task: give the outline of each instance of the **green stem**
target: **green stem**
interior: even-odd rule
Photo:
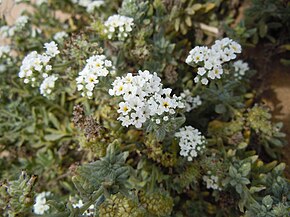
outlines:
[[[100,187],[97,192],[96,192],[90,197],[89,201],[86,202],[79,210],[82,215],[97,199],[102,195],[104,190],[103,191],[103,187]]]

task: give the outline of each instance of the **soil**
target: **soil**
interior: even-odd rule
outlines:
[[[259,72],[252,81],[257,92],[257,95],[260,101],[266,104],[271,110],[272,114],[272,118],[274,122],[283,122],[283,131],[286,135],[287,144],[285,146],[282,150],[282,157],[281,161],[286,163],[286,176],[290,179],[290,155],[289,157],[290,149],[290,66],[286,66],[280,63],[281,56],[277,55],[273,55],[273,49],[269,49],[270,48],[267,46],[249,49],[246,50],[246,58],[248,58],[252,64],[254,69],[255,69]]]

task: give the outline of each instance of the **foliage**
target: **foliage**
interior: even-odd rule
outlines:
[[[260,38],[272,39],[284,32],[280,25],[288,26],[287,9],[282,1],[270,1],[268,6],[261,1],[253,1],[246,15],[247,20],[254,12],[253,19],[240,24],[230,31],[223,27],[232,25],[243,1],[146,0],[102,1],[54,0],[25,2],[33,8],[33,12],[23,11],[23,18],[8,26],[5,19],[1,20],[0,36],[6,37],[8,48],[0,46],[0,175],[1,181],[0,192],[1,216],[31,216],[35,215],[54,216],[148,216],[152,217],[171,216],[287,216],[290,210],[290,184],[283,174],[285,163],[278,163],[281,149],[285,142],[281,123],[273,123],[270,110],[258,102],[250,85],[255,73],[245,62],[229,61],[238,57],[241,51],[238,43]],[[209,79],[207,85],[194,78],[203,73],[201,67],[207,67]],[[189,51],[197,45],[212,45],[210,50],[200,46],[201,53]],[[105,25],[109,17],[116,14],[120,15],[114,24]],[[30,61],[22,61],[33,52],[38,52]],[[35,83],[30,83],[31,72],[37,74]],[[186,64],[189,54],[196,64]],[[225,32],[238,42],[227,38],[216,40],[223,37]],[[275,43],[282,45],[286,40],[280,38]],[[62,19],[57,15],[60,11],[66,15]],[[56,76],[54,81],[45,80],[50,76]],[[258,23],[260,27],[252,27],[253,23]],[[17,178],[19,171],[25,171]],[[111,31],[112,39],[106,32]],[[53,41],[57,44],[44,44]]]
[[[256,45],[262,42],[267,43],[267,49],[269,53],[270,58],[275,55],[280,54],[281,58],[280,60],[284,65],[289,65],[289,59],[286,58],[289,53],[289,44],[290,40],[289,36],[290,26],[289,18],[290,10],[290,5],[288,1],[280,0],[254,0],[249,2],[249,6],[246,6],[245,13],[245,17],[232,29],[228,27],[227,30],[228,34],[232,36],[230,37],[238,38],[246,44],[250,45]]]

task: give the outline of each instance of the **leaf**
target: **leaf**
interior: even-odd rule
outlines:
[[[60,139],[65,136],[67,135],[65,134],[47,134],[49,135],[45,135],[44,138],[46,141],[55,141]]]
[[[179,28],[181,20],[182,19],[178,18],[175,20],[174,28],[175,26],[175,31],[179,31]]]
[[[240,173],[241,171],[242,176],[244,176],[244,177],[248,175],[251,170],[251,163],[244,163],[239,169]]]
[[[58,120],[57,119],[54,114],[50,113],[48,114],[49,118],[49,119],[52,123],[56,129],[60,129],[60,124]]]
[[[267,208],[271,208],[273,204],[273,200],[270,195],[267,195],[267,196],[263,198],[262,202]]]
[[[215,7],[215,4],[213,3],[207,3],[205,7],[205,12],[207,12],[211,10]]]
[[[227,111],[226,107],[222,104],[219,104],[215,106],[215,112],[219,114],[222,114],[226,112]]]
[[[166,135],[166,132],[164,128],[163,127],[159,128],[156,132],[156,137],[158,141],[163,141]]]
[[[189,27],[193,26],[192,25],[191,17],[189,16],[187,16],[185,20],[186,25]]]
[[[230,165],[229,171],[229,175],[233,178],[235,178],[237,175],[237,171],[235,167],[231,166]]]
[[[259,26],[259,33],[260,37],[264,38],[266,36],[268,31],[268,27],[265,23],[261,23]]]
[[[254,187],[251,187],[249,191],[250,191],[251,194],[259,192],[267,188],[264,186],[258,186],[260,187],[256,186],[252,186]]]

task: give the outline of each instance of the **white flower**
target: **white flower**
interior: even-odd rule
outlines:
[[[9,55],[11,49],[9,45],[2,45],[4,46],[0,46],[0,58],[1,58],[5,56]]]
[[[51,57],[55,57],[56,55],[60,53],[60,51],[58,49],[57,44],[53,41],[49,42],[51,43],[46,43],[45,42],[44,47],[46,50],[46,54]]]
[[[42,83],[43,83],[43,79],[48,77],[52,68],[52,66],[48,64],[52,57],[53,57],[59,52],[55,43],[56,42],[52,42],[50,43],[45,43],[45,48],[47,49],[46,53],[40,54],[39,54],[35,51],[33,51],[26,56],[22,61],[22,66],[21,64],[20,70],[18,74],[19,77],[22,78],[25,84],[29,84],[33,87],[38,86]],[[46,94],[49,94],[50,90],[49,88],[46,92]],[[44,91],[44,86],[42,86],[41,91]]]
[[[119,103],[119,108],[118,112],[120,115],[118,119],[122,122],[122,125],[128,127],[129,125],[133,125],[137,128],[141,128],[148,119],[157,124],[161,124],[161,120],[168,121],[176,112],[175,110],[178,108],[184,108],[185,106],[181,98],[174,95],[171,97],[170,95],[172,91],[170,88],[162,88],[161,80],[156,73],[151,74],[148,70],[143,71],[139,70],[138,75],[134,76],[130,73],[123,77],[117,77],[116,79],[112,84],[113,88],[109,90],[109,94],[113,96],[122,96],[124,101]],[[154,118],[158,116],[161,118]]]
[[[82,91],[82,96],[90,98],[93,96],[93,91],[95,87],[99,82],[99,77],[104,77],[108,75],[110,71],[114,69],[112,66],[112,62],[106,59],[107,58],[103,55],[95,55],[86,60],[87,63],[84,68],[80,73],[79,71],[79,75],[76,79],[78,91]],[[114,92],[123,91],[124,87],[122,86],[113,91],[116,91]]]
[[[48,0],[36,0],[35,4],[39,6],[44,3],[48,3]]]
[[[194,159],[193,158],[197,157],[198,153],[202,152],[202,151],[205,147],[205,142],[206,144],[205,138],[199,131],[191,126],[186,126],[182,128],[181,128],[179,132],[175,133],[175,137],[178,138],[179,138],[179,145],[181,150],[180,151],[180,155],[184,157],[187,157],[188,161],[192,161]]]
[[[5,25],[1,27],[0,30],[0,34],[2,38],[7,38],[12,35],[9,35],[9,31],[10,27],[6,25]]]
[[[81,6],[81,7],[85,7],[88,13],[90,13],[94,12],[95,9],[100,7],[101,6],[105,4],[104,0],[71,0],[72,2]]]
[[[235,72],[234,76],[239,80],[241,80],[245,74],[245,72],[249,70],[249,68],[248,63],[241,61],[243,60],[237,60],[239,61],[235,61],[233,64]]]
[[[192,97],[192,95],[190,91],[188,90],[184,90],[184,92],[180,94],[180,95],[184,102],[186,112],[190,112],[192,110],[196,108],[202,104],[202,102],[199,95],[198,95],[194,97]]]
[[[18,17],[15,23],[15,28],[16,26],[17,30],[21,30],[26,24],[27,23],[28,23],[29,18],[26,16],[22,16]]]
[[[40,93],[44,96],[49,97],[47,96],[51,95],[52,91],[53,90],[55,86],[55,82],[58,78],[54,75],[51,75],[51,76],[46,77],[43,81],[40,86]]]
[[[205,175],[201,178],[203,178],[203,180],[206,184],[207,189],[221,190],[221,187],[219,185],[219,180],[217,176],[213,175],[212,175],[210,171],[208,171],[208,175]]]
[[[225,38],[221,40],[216,40],[214,44],[211,48],[197,46],[190,51],[188,56],[185,61],[188,64],[192,66],[199,66],[197,70],[197,76],[193,79],[196,83],[200,82],[205,85],[209,84],[209,79],[213,80],[220,79],[224,72],[222,67],[224,63],[228,62],[236,58],[236,54],[241,52],[241,46],[236,42],[229,38]]]
[[[104,24],[105,26],[105,32],[107,35],[109,39],[115,38],[116,37],[120,40],[124,40],[128,35],[128,33],[132,31],[132,28],[134,24],[133,21],[134,21],[133,18],[122,16],[117,14],[109,17],[107,21],[106,20]]]
[[[35,203],[33,206],[33,211],[35,214],[42,215],[47,211],[50,209],[49,205],[46,204],[46,197],[51,195],[51,193],[49,192],[43,192],[41,193],[36,196]]]
[[[87,5],[87,9],[86,9],[88,13],[90,13],[94,12],[95,9],[100,7],[100,6],[104,5],[104,1],[102,0],[96,0],[98,1],[93,1]]]
[[[92,216],[94,215],[94,211],[95,207],[93,204],[83,213],[80,214],[84,214],[86,216]],[[84,204],[82,200],[80,198],[77,203],[74,203],[72,204],[73,208],[81,208]]]
[[[66,32],[62,31],[60,32],[55,33],[55,36],[54,34],[53,39],[57,41],[57,42],[61,42],[65,39],[64,38],[68,37],[68,34]]]

